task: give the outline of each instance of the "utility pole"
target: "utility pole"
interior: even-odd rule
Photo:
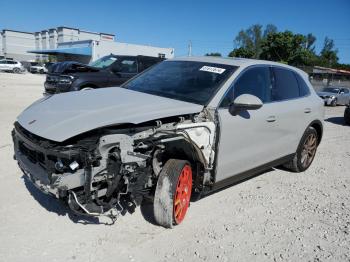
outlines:
[[[188,46],[188,56],[192,56],[192,42],[190,39]]]

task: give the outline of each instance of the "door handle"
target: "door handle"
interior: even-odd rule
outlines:
[[[276,121],[276,117],[274,116],[270,116],[265,120],[268,122],[275,122]]]
[[[304,111],[304,113],[310,113],[311,112],[311,108],[305,108]]]

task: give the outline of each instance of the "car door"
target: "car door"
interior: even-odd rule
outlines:
[[[122,84],[137,74],[138,70],[137,59],[134,57],[120,57],[116,62],[112,64],[111,69],[111,73],[109,79],[109,85],[112,86],[118,86]]]
[[[308,87],[302,87],[305,85],[305,81],[295,72],[284,67],[274,66],[271,67],[273,74],[272,76],[273,80],[273,85],[271,97],[271,102],[275,108],[277,120],[277,124],[275,131],[276,136],[273,141],[275,150],[279,150],[280,155],[287,155],[295,153],[302,135],[309,124],[314,120],[313,116],[314,112],[313,104],[310,103],[309,96],[310,92]]]
[[[7,64],[7,70],[12,70],[16,67],[17,63],[18,62],[13,61],[9,61],[8,59]]]
[[[220,126],[220,133],[217,163],[216,183],[218,182],[255,168],[272,161],[281,156],[279,151],[274,144],[278,131],[276,134],[276,126],[278,125],[277,112],[277,108],[275,104],[271,103],[271,92],[272,88],[271,71],[269,66],[255,66],[249,68],[242,72],[227,93],[219,106],[218,111]],[[255,110],[243,111],[234,116],[230,114],[228,108],[230,102],[242,94],[251,94],[260,98],[264,105],[259,109]]]

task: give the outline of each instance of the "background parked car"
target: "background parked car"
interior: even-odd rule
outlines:
[[[0,71],[4,71],[8,72],[19,73],[23,71],[24,71],[24,69],[23,65],[19,62],[15,60],[5,59],[1,59],[0,62]]]
[[[38,73],[43,74],[48,72],[48,70],[46,66],[46,64],[41,64],[36,62],[32,62],[30,67],[29,70],[32,73]]]
[[[105,87],[118,86],[122,84],[134,76],[148,68],[164,60],[163,58],[143,56],[126,56],[108,55],[97,60],[88,65],[70,61],[71,62],[62,62],[53,64],[50,68],[46,78],[45,87],[46,93],[57,93],[73,91],[86,90]]]
[[[317,93],[324,101],[326,106],[327,105],[333,106],[340,105],[347,105],[350,101],[350,94],[349,89],[340,87],[326,87],[328,88],[323,88],[321,92],[317,92]]]

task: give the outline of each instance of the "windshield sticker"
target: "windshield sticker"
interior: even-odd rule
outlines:
[[[213,73],[222,74],[226,69],[216,67],[206,66],[202,66],[204,67],[200,68],[200,71],[204,71]]]

